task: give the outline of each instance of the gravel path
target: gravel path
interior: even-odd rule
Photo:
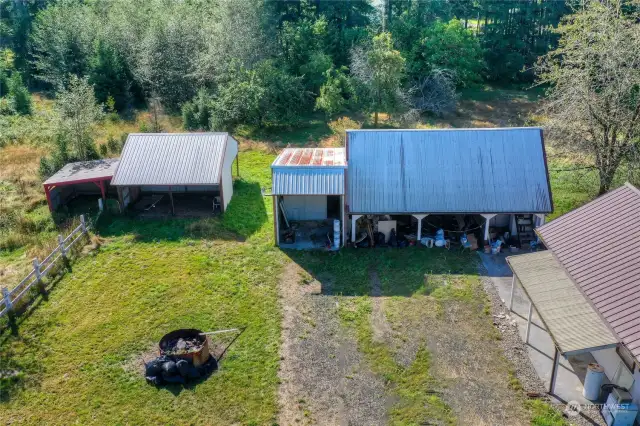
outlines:
[[[336,425],[383,425],[387,423],[386,413],[389,402],[383,381],[370,371],[362,355],[358,352],[356,339],[340,325],[336,307],[341,298],[330,296],[331,279],[301,285],[302,271],[298,265],[291,263],[286,268],[280,282],[280,293],[283,310],[281,355],[279,400],[281,408],[278,423],[282,425],[303,424]]]

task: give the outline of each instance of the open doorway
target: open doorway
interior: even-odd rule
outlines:
[[[341,195],[327,195],[327,219],[336,219],[341,220]]]

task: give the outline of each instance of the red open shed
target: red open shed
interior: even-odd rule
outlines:
[[[119,159],[103,159],[99,160],[70,163],[66,165],[43,183],[50,211],[54,211],[58,206],[73,196],[80,194],[98,194],[105,200],[108,190],[109,184],[119,163]]]

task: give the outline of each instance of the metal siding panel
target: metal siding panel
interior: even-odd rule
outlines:
[[[397,131],[349,131],[349,180],[348,203],[353,213],[450,213],[551,212],[551,203],[539,128],[514,128],[510,129],[488,129]]]
[[[340,195],[344,194],[344,169],[340,168],[311,168],[290,167],[286,168],[277,168],[273,169],[272,195]]]
[[[111,184],[120,186],[133,185],[183,185],[187,184],[202,185],[219,183],[224,151],[229,135],[225,133],[183,133],[181,134],[130,134],[123,150],[121,163]]]

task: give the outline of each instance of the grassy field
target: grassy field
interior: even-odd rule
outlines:
[[[357,344],[372,372],[383,380],[393,403],[389,408],[389,422],[397,425],[418,424],[434,420],[443,424],[476,422],[480,419],[461,416],[459,403],[474,404],[451,396],[476,375],[472,365],[491,365],[487,381],[478,384],[492,390],[488,397],[496,407],[506,403],[515,419],[529,419],[535,424],[563,424],[563,420],[544,404],[526,402],[520,390],[510,387],[509,367],[501,356],[482,291],[475,256],[415,250],[346,250],[337,254],[282,252],[272,246],[271,200],[261,196],[261,188],[271,188],[269,166],[279,146],[323,146],[339,144],[338,123],[328,123],[319,115],[297,130],[274,133],[241,128],[240,179],[235,182],[235,195],[224,218],[204,220],[141,221],[119,217],[100,225],[101,248],[73,264],[73,270],[52,286],[52,292],[19,318],[17,336],[0,323],[0,371],[19,371],[16,377],[0,379],[0,418],[19,424],[133,424],[144,423],[169,424],[270,424],[276,421],[281,312],[278,304],[277,279],[288,262],[295,262],[316,280],[331,279],[332,293],[340,299],[338,313],[341,325],[355,335]],[[27,144],[18,139],[0,149],[0,285],[11,285],[27,270],[31,258],[42,253],[61,229],[49,216],[36,171],[40,156],[47,152],[47,146],[39,142]],[[143,358],[154,350],[155,343],[167,330],[185,326],[207,329],[249,325],[247,332],[231,348],[219,372],[206,381],[192,387],[157,389],[146,384],[139,371]],[[478,88],[463,94],[457,114],[425,121],[420,127],[508,126],[530,124],[540,92]],[[594,198],[598,182],[594,170],[576,169],[583,164],[551,151],[549,161],[556,217]],[[142,113],[133,120],[106,120],[97,130],[98,144],[138,129],[147,118]],[[458,363],[454,355],[462,344],[469,355],[467,362]],[[180,130],[177,117],[163,120],[166,130]],[[372,297],[372,280],[379,281],[379,298]],[[46,101],[39,109],[39,120],[46,120]],[[360,126],[368,117],[351,116]],[[485,414],[495,420],[501,411]]]
[[[0,338],[0,363],[3,369],[13,369],[23,372],[19,381],[2,381],[0,410],[4,421],[23,424],[143,424],[233,424],[267,424],[275,418],[280,314],[277,306],[276,281],[285,258],[272,245],[270,220],[258,187],[265,184],[263,168],[274,158],[266,154],[242,153],[243,179],[237,183],[233,201],[224,220],[143,222],[119,218],[99,231],[105,241],[98,254],[81,259],[69,274],[54,287],[49,298],[19,320],[18,335],[14,337],[5,329]],[[185,326],[209,329],[248,326],[247,330],[230,349],[219,372],[203,383],[183,389],[177,388],[157,389],[146,384],[139,370],[141,357],[153,349],[161,336],[168,330]]]

